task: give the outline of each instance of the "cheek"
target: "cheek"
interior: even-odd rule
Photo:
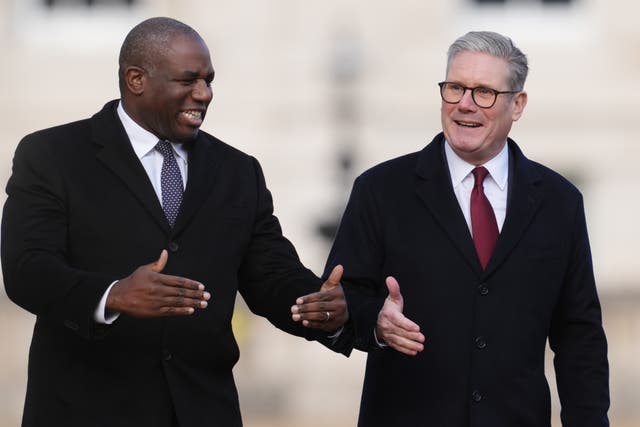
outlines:
[[[451,115],[456,106],[456,104],[450,104],[442,102],[441,105],[441,114],[443,118],[447,117]]]
[[[443,127],[450,127],[452,122],[452,119],[451,119],[454,108],[451,104],[443,104],[441,107],[441,122]]]
[[[499,139],[506,138],[510,130],[512,122],[510,117],[503,116],[499,117],[493,119],[489,128],[489,132],[492,137],[501,138]]]

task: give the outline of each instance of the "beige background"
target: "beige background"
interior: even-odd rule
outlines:
[[[316,229],[340,216],[354,175],[382,160],[422,148],[440,128],[437,82],[443,79],[446,48],[458,36],[472,29],[489,29],[509,35],[529,56],[531,71],[527,86],[530,101],[523,117],[511,132],[527,155],[564,173],[584,192],[596,272],[610,345],[612,401],[611,424],[623,427],[640,425],[640,369],[635,361],[640,350],[640,265],[636,241],[640,240],[637,160],[640,155],[637,110],[639,105],[640,35],[636,17],[640,8],[634,0],[575,0],[567,7],[547,7],[537,0],[512,0],[504,6],[478,7],[470,0],[360,0],[324,0],[320,2],[293,0],[147,0],[128,10],[121,1],[108,6],[104,0],[90,9],[71,0],[52,11],[45,8],[40,0],[0,0],[0,94],[0,182],[3,187],[10,173],[12,152],[21,137],[33,130],[93,115],[109,99],[117,98],[117,52],[126,32],[141,19],[162,14],[181,19],[196,28],[209,44],[217,74],[214,84],[214,100],[203,129],[260,158],[285,232],[296,245],[305,264],[321,274],[329,243]],[[317,345],[287,336],[245,310],[240,300],[235,325],[243,352],[236,373],[246,426],[355,426],[365,359],[361,352],[346,359]],[[26,378],[26,361],[33,317],[12,304],[1,290],[0,299],[0,426],[19,426]],[[349,156],[352,168],[340,169],[340,156]]]

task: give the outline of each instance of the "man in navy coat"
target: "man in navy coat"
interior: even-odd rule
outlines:
[[[550,393],[545,374],[544,358],[547,339],[552,350],[564,427],[607,427],[609,402],[607,346],[595,284],[581,193],[570,182],[551,170],[526,158],[509,134],[513,122],[520,118],[528,100],[524,85],[528,69],[526,56],[506,37],[490,32],[471,32],[455,41],[449,49],[445,82],[440,82],[442,131],[423,150],[377,165],[357,178],[326,266],[340,262],[346,270],[342,281],[349,303],[356,348],[369,351],[358,426],[509,427],[550,427]],[[475,168],[484,168],[485,179],[475,186]],[[489,202],[479,206],[472,198],[482,195]],[[349,297],[359,292],[370,295],[366,300]],[[475,212],[483,211],[487,221],[483,223]]]
[[[273,324],[290,333],[327,342],[348,317],[338,271],[324,287],[318,311],[306,315],[305,327],[291,321],[288,309],[298,296],[318,291],[323,282],[301,264],[291,243],[283,237],[260,166],[256,159],[199,130],[212,97],[213,69],[207,45],[191,27],[169,18],[151,18],[134,27],[123,42],[119,63],[120,99],[108,103],[92,118],[36,132],[24,138],[16,150],[2,221],[2,263],[6,292],[12,300],[37,316],[31,345],[23,426],[114,427],[165,427],[240,426],[242,422],[232,370],[240,354],[230,324],[238,291],[253,312],[268,318]]]

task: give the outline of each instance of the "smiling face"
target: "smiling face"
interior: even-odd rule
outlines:
[[[519,119],[527,102],[527,96],[525,92],[498,95],[496,102],[491,108],[480,108],[473,101],[471,91],[467,90],[459,103],[451,104],[442,101],[441,110],[442,127],[447,141],[458,156],[469,163],[479,165],[486,163],[500,152],[505,143],[513,122]],[[509,70],[507,62],[500,58],[484,53],[469,51],[463,51],[455,56],[449,67],[446,81],[460,84],[466,87],[486,87],[500,91],[513,90],[508,85]]]
[[[211,83],[215,75],[207,46],[202,39],[189,35],[176,35],[170,39],[166,50],[160,50],[154,59],[154,63],[147,69],[136,66],[129,67],[126,71],[126,82],[131,94],[125,101],[125,110],[136,122],[159,138],[175,142],[188,142],[195,138],[204,119],[208,106],[212,99]]]

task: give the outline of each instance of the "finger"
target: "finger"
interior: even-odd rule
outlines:
[[[163,307],[161,310],[161,316],[184,316],[191,315],[195,313],[195,309],[192,307]]]
[[[339,322],[332,318],[331,321],[327,321],[323,320],[319,321],[313,320],[303,320],[302,325],[308,328],[321,330],[331,332],[336,331],[344,322]]]
[[[420,332],[420,326],[408,318],[400,311],[396,305],[386,302],[385,305],[379,314],[377,323],[382,329],[388,333],[403,335]]]
[[[296,321],[300,320],[304,320],[323,323],[336,318],[338,316],[338,312],[334,312],[332,308],[327,307],[323,309],[319,308],[315,310],[307,311],[303,311],[297,310],[293,313],[293,317]]]
[[[311,306],[318,303],[331,301],[341,294],[341,293],[337,291],[333,291],[334,287],[333,289],[321,291],[310,294],[300,297],[296,301],[296,305],[302,307]]]
[[[327,291],[336,287],[340,285],[340,281],[342,277],[344,269],[342,265],[338,264],[333,269],[328,278],[321,287],[321,291]]]
[[[192,314],[195,309],[203,309],[207,307],[210,296],[207,292],[194,291],[190,291],[179,289],[178,292],[174,292],[172,295],[164,296],[159,300],[160,310],[165,315],[181,315]]]
[[[326,285],[330,282],[328,278],[327,281],[322,284],[322,287],[320,287],[320,291],[310,294],[299,297],[296,300],[296,304],[300,306],[315,303],[321,301],[333,301],[336,297],[340,298],[344,298],[344,293],[339,287],[337,292],[333,290],[336,289],[336,286],[340,286],[340,282],[338,285]]]
[[[179,297],[191,299],[202,300],[208,301],[211,297],[210,293],[201,289],[196,289],[196,290],[183,287],[173,286],[164,284],[156,290],[156,294],[163,298],[167,298],[171,297],[174,298]]]
[[[404,332],[407,333],[414,333],[420,331],[420,326],[403,315],[401,314],[395,313],[395,315],[390,317],[388,320],[392,323],[395,329],[400,333]]]
[[[419,332],[409,332],[401,330],[399,331],[382,330],[377,332],[382,332],[381,335],[385,342],[389,344],[393,344],[399,347],[410,348],[408,349],[417,350],[423,348],[423,344],[425,340],[423,334]]]
[[[385,282],[389,293],[389,297],[392,301],[398,303],[401,307],[402,311],[403,300],[402,296],[400,292],[400,288],[399,284],[395,278],[391,276],[386,278]]]
[[[211,296],[208,292],[202,291],[196,291],[188,290],[181,288],[167,288],[171,291],[165,297],[167,301],[177,302],[181,303],[178,305],[187,305],[196,307],[199,306],[203,308],[207,306],[200,303],[204,302],[205,303],[210,300]]]
[[[308,322],[312,322],[315,324],[322,324],[339,319],[343,318],[346,310],[337,308],[330,308],[305,311],[301,311],[300,306],[295,305],[291,307],[292,316],[291,316],[292,320],[296,322],[303,321],[306,327]]]
[[[334,311],[341,311],[343,306],[345,305],[344,301],[329,300],[327,301],[323,301],[301,304],[297,304],[291,307],[291,312],[294,314],[299,314],[308,319],[313,320],[317,317],[322,320],[325,312],[330,312],[333,314]]]
[[[170,286],[176,288],[183,288],[189,290],[194,290],[203,291],[205,288],[203,284],[194,280],[193,280],[179,276],[166,275],[160,274],[158,276],[158,281],[165,285]]]
[[[158,259],[154,262],[149,265],[152,271],[156,272],[160,273],[159,272],[163,271],[166,265],[168,258],[168,252],[164,249],[163,249]]]
[[[406,318],[404,318],[398,325],[401,329],[403,331],[408,334],[417,333],[421,332],[420,331],[420,326],[418,325],[414,322]]]
[[[201,309],[208,307],[208,302],[204,299],[190,298],[183,296],[171,297],[172,307],[182,308],[183,307],[202,308]]]
[[[408,342],[409,341],[418,344],[422,344],[425,342],[425,338],[423,334],[419,332],[411,332],[403,330],[398,333],[395,333],[391,335],[393,337],[397,340],[404,342]]]
[[[304,327],[312,329],[328,330],[329,326],[324,322],[320,322],[307,320],[303,320],[302,323]]]
[[[424,351],[424,346],[422,343],[410,340],[403,338],[398,338],[394,340],[387,341],[388,345],[397,351],[407,355],[414,356],[419,352]]]
[[[376,336],[380,337],[386,344],[401,352],[406,353],[406,351],[414,352],[423,350],[425,338],[423,334],[419,332],[410,332],[400,329],[398,329],[392,326],[379,324],[376,330]]]

